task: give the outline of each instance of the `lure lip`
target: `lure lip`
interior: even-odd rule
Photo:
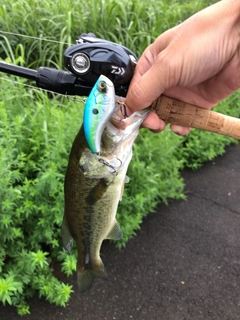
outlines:
[[[87,144],[92,153],[100,154],[101,148],[101,140],[102,134],[115,109],[115,90],[113,82],[110,79],[103,75],[101,75],[96,82],[93,88],[90,93],[85,105],[84,109],[83,124],[84,133]]]

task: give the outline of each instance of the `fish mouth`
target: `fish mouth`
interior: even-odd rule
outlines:
[[[114,111],[110,120],[110,123],[118,130],[126,130],[124,129],[128,126],[128,122],[126,119],[131,115],[131,111],[130,110],[125,103],[125,98],[116,96],[116,106]]]
[[[132,113],[130,109],[127,106],[125,102],[125,98],[116,96],[116,106],[114,111],[110,119],[110,123],[118,130],[124,130],[130,125],[136,121],[136,117],[141,123],[146,117],[149,111],[149,108],[139,111]]]

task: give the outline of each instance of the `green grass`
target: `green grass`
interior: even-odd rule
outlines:
[[[0,110],[0,241],[0,299],[2,303],[14,305],[21,316],[30,312],[27,300],[37,292],[51,303],[64,306],[69,299],[72,289],[68,284],[63,284],[53,276],[52,264],[56,260],[60,261],[63,272],[69,276],[75,271],[76,255],[68,256],[62,249],[60,230],[63,213],[63,183],[70,147],[82,121],[83,103],[41,92],[26,86],[27,81],[11,76],[4,80],[1,73]],[[0,3],[0,30],[28,36],[0,34],[0,58],[19,65],[36,69],[42,66],[63,67],[63,52],[82,33],[93,32],[98,36],[127,46],[139,56],[143,51],[160,33],[184,20],[195,12],[215,1],[173,1],[118,1],[110,0],[74,1],[66,0],[54,1],[21,0]],[[140,227],[143,220],[149,212],[153,211],[159,201],[166,203],[171,198],[179,199],[184,197],[184,184],[181,178],[181,170],[186,167],[196,169],[206,161],[224,152],[226,146],[236,140],[194,129],[186,138],[175,135],[168,129],[156,136],[143,128],[137,139],[128,173],[131,182],[126,185],[123,200],[120,204],[117,217],[124,234],[123,240],[115,243],[121,249]],[[217,111],[240,118],[239,92],[219,104]]]

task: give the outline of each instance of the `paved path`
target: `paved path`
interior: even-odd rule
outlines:
[[[168,206],[159,205],[155,213],[148,216],[137,236],[129,242],[124,250],[119,251],[111,244],[105,243],[102,250],[103,260],[109,275],[109,281],[97,280],[89,294],[74,293],[66,309],[53,306],[43,300],[38,298],[31,300],[31,315],[22,318],[26,320],[115,320],[199,320],[203,319],[226,320],[235,320],[240,319],[240,160],[240,145],[229,147],[224,155],[206,164],[200,169],[194,172],[190,171],[184,171],[184,177],[186,185],[185,191],[188,197],[187,201],[171,201]],[[11,307],[4,308],[0,306],[0,319],[20,319]],[[75,275],[70,280],[76,290]]]

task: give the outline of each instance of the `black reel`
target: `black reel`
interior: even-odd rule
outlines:
[[[137,62],[137,58],[133,52],[124,46],[103,39],[97,38],[94,34],[90,33],[88,34],[83,34],[77,39],[77,44],[70,47],[64,52],[64,66],[72,73],[77,76],[79,80],[84,82],[91,87],[93,86],[101,74],[105,75],[107,77],[114,83],[116,93],[125,97]]]

